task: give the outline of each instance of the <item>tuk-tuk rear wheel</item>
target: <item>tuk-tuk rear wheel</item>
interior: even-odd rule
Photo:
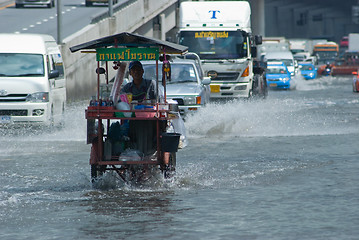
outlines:
[[[92,164],[94,165],[91,165],[91,181],[94,182],[98,177],[102,176],[105,171],[106,166],[102,166],[96,165]]]

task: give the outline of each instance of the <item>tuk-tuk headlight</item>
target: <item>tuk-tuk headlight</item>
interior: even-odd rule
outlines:
[[[26,99],[27,101],[32,102],[48,102],[49,100],[49,93],[47,92],[36,92],[38,93],[29,94]]]

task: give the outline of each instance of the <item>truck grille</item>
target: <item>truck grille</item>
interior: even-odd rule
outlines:
[[[0,110],[0,115],[11,116],[26,116],[28,115],[28,111],[26,110]]]
[[[218,72],[216,77],[211,77],[211,80],[216,81],[236,81],[239,76],[239,73],[237,72]]]
[[[26,94],[10,94],[6,96],[1,96],[0,98],[0,102],[22,102],[26,101],[26,97],[29,95]]]

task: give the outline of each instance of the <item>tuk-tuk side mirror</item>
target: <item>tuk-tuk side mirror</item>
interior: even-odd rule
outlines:
[[[106,72],[106,70],[104,68],[100,67],[101,68],[97,68],[96,71],[97,74],[105,74]]]
[[[59,77],[60,75],[59,71],[57,70],[51,70],[49,74],[49,77],[50,79]]]
[[[209,85],[211,82],[211,77],[204,77],[202,81],[202,84],[205,85]]]

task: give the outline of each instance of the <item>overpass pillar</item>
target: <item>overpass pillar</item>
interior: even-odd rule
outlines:
[[[167,33],[166,29],[167,31],[166,26],[166,16],[163,12],[159,17],[160,17],[161,29],[161,40],[165,41],[166,39],[166,31]]]
[[[253,34],[258,35],[262,35],[264,38],[265,34],[265,0],[249,0],[249,2],[251,6],[251,18],[252,30]]]

